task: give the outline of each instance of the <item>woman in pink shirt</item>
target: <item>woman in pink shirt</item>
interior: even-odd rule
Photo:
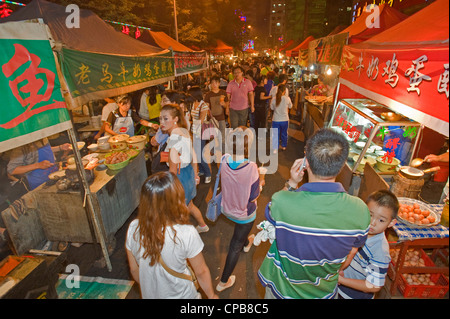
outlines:
[[[241,251],[249,252],[255,235],[248,236],[253,226],[256,217],[257,199],[260,193],[258,168],[256,164],[248,160],[249,150],[254,137],[252,130],[244,126],[240,126],[231,132],[227,138],[227,150],[230,149],[233,154],[226,154],[222,157],[220,174],[222,191],[222,214],[235,223],[234,232],[229,247],[229,249],[221,279],[215,290],[219,292],[232,286],[236,279],[234,275],[231,275],[237,263]]]

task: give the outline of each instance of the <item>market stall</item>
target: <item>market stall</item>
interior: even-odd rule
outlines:
[[[349,43],[358,42],[371,37],[391,27],[404,20],[407,16],[386,4],[383,4],[374,8],[366,10],[358,17],[354,23],[337,33],[309,41],[308,48],[308,65],[302,60],[305,65],[306,71],[312,73],[322,74],[330,90],[334,92],[337,85],[341,68],[341,60],[343,57],[343,48]],[[333,106],[336,101],[330,96],[335,94],[328,94],[329,99],[323,99],[323,97],[310,97],[305,104],[305,116],[306,126],[321,128],[320,124],[326,125],[329,121],[332,113]],[[374,16],[379,17],[372,22]],[[316,130],[310,130],[311,134]]]
[[[391,295],[395,295],[400,291],[404,297],[423,298],[443,298],[448,291],[448,250],[449,242],[448,219],[448,204],[428,204],[418,198],[424,182],[424,171],[418,170],[417,176],[409,173],[417,171],[410,170],[411,160],[415,158],[420,144],[429,143],[422,136],[423,128],[427,127],[445,136],[449,137],[448,86],[448,74],[449,2],[437,0],[415,14],[385,31],[373,36],[369,40],[344,47],[336,104],[331,125],[342,125],[350,133],[355,123],[348,124],[348,109],[362,117],[367,117],[365,108],[369,105],[382,106],[385,117],[383,121],[389,126],[382,128],[382,122],[377,121],[378,129],[371,129],[372,140],[362,141],[360,145],[362,152],[354,157],[353,168],[357,171],[362,161],[369,158],[363,158],[361,154],[374,146],[375,153],[380,146],[385,158],[393,154],[392,163],[386,162],[394,167],[389,184],[391,191],[397,195],[401,204],[397,223],[390,232],[391,252],[392,259],[388,274],[392,280],[392,284],[389,288]],[[387,177],[381,172],[377,172],[378,177]],[[360,137],[365,133],[355,133]]]
[[[79,184],[78,201],[80,211],[87,212],[91,235],[89,243],[93,239],[100,244],[108,269],[112,270],[107,249],[107,238],[117,226],[111,227],[102,223],[106,220],[99,214],[109,214],[97,203],[100,201],[90,187],[85,166],[82,161],[69,113],[67,111],[79,106],[92,99],[100,99],[134,91],[146,87],[165,82],[174,78],[174,66],[172,54],[169,50],[162,50],[133,39],[115,30],[94,14],[87,10],[80,10],[80,28],[67,28],[65,24],[67,14],[64,7],[40,0],[36,0],[1,22],[2,36],[5,40],[0,57],[13,66],[9,72],[6,63],[3,67],[5,87],[11,86],[8,98],[12,101],[8,104],[8,109],[2,107],[2,120],[0,146],[0,152],[30,143],[56,133],[66,131],[72,145]],[[25,80],[24,76],[12,81],[13,68],[32,60],[31,71],[44,76],[45,81],[37,81],[31,82],[35,89],[44,82],[48,87],[44,97],[36,89],[35,95],[28,99],[21,99],[17,92],[28,86],[14,88],[10,83],[18,84]],[[139,189],[147,170],[145,165],[138,165],[135,182],[134,188]],[[134,200],[129,203],[134,207],[120,211],[120,218],[114,217],[119,223],[123,223],[139,203]],[[126,179],[114,180],[117,185],[117,189],[130,188],[130,181]],[[41,49],[32,47],[32,43],[43,43],[48,47],[50,55],[45,56]],[[59,233],[62,238],[52,237],[52,240],[66,241],[65,233],[69,233],[68,229],[62,228]],[[51,97],[51,91],[63,93],[61,101]],[[31,40],[41,39],[42,41],[29,41],[30,49],[22,44],[20,38]],[[66,220],[59,225],[70,229],[69,216],[65,215]],[[49,210],[40,209],[39,213],[44,221]],[[17,102],[17,98],[20,103],[15,113],[10,106]],[[49,73],[44,67],[51,67],[52,62],[55,70]],[[18,65],[14,66],[11,58],[15,54]],[[78,232],[83,233],[87,231],[84,224],[83,228],[79,227]],[[111,198],[113,205],[118,204],[117,197]],[[56,192],[55,197],[63,201],[63,196]],[[27,19],[37,19],[42,22],[31,22]],[[31,131],[23,133],[24,125]],[[30,32],[33,28],[42,33]],[[43,207],[47,203],[43,202],[38,206]],[[37,195],[37,201],[43,200]],[[55,57],[59,63],[54,64]],[[22,107],[27,107],[24,113]],[[29,72],[27,76],[34,75]]]

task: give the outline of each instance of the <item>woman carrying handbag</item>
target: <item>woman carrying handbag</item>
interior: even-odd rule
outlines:
[[[240,126],[231,132],[227,137],[228,148],[232,150],[232,154],[226,154],[222,157],[220,177],[221,179],[221,211],[224,216],[235,223],[234,230],[221,279],[216,288],[217,291],[220,292],[232,286],[236,279],[232,273],[238,261],[239,257],[241,251],[248,252],[252,245],[254,239],[254,235],[248,236],[252,228],[256,218],[257,202],[260,192],[260,182],[257,164],[249,160],[249,151],[254,138],[252,130],[244,126]]]
[[[195,228],[189,222],[189,212],[184,200],[184,189],[176,175],[170,172],[160,172],[149,177],[142,186],[140,204],[137,218],[131,222],[127,233],[126,244],[126,250],[132,278],[140,285],[142,299],[193,299],[201,297],[193,280],[196,276],[200,287],[209,299],[218,299],[213,289],[211,277],[209,269],[205,262],[202,252],[204,244]],[[189,263],[192,267],[194,274],[190,272]]]

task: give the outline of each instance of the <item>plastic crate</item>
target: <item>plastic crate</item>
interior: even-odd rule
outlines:
[[[415,251],[419,251],[419,255],[424,261],[426,267],[434,267],[435,265],[431,258],[426,254],[424,250],[420,249],[414,249],[414,252]],[[395,276],[395,271],[396,261],[398,261],[393,259],[391,254],[391,261],[389,265],[387,275],[393,280]],[[393,250],[399,250],[401,249],[391,248],[390,251]],[[413,249],[408,249],[408,251],[412,251]]]
[[[410,285],[401,273],[401,279],[399,282],[398,288],[405,298],[443,298],[448,291],[449,287],[449,282],[446,277],[441,274],[436,273],[431,275],[431,279],[435,284],[434,286],[426,285]]]

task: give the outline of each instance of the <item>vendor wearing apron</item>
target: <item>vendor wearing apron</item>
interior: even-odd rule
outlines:
[[[118,98],[118,103],[119,108],[112,112],[110,114],[106,123],[105,128],[106,132],[111,135],[126,134],[130,136],[135,136],[134,128],[135,124],[139,123],[144,126],[153,127],[156,131],[160,127],[156,124],[151,123],[139,117],[136,112],[130,109],[131,105],[131,97],[127,95]]]
[[[53,151],[59,151],[68,150],[70,145],[68,143],[55,147],[51,147],[46,138],[44,140],[32,143],[16,149],[12,150],[7,168],[8,174],[18,177],[25,175],[30,190],[34,189],[47,181],[49,174],[58,170],[58,166],[55,163],[55,159]]]

